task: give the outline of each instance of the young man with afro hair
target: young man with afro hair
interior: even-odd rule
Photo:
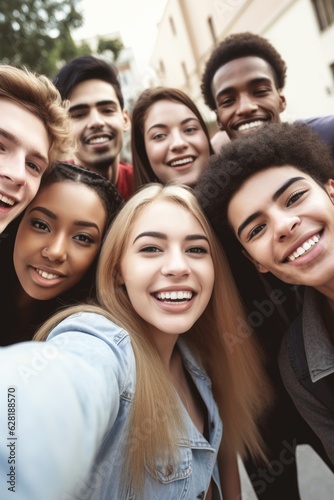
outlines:
[[[285,385],[297,409],[319,437],[331,462],[326,459],[329,466],[334,469],[334,241],[334,162],[329,149],[321,139],[304,124],[272,124],[263,128],[258,133],[233,141],[223,149],[220,154],[212,157],[199,185],[198,196],[213,227],[221,239],[226,238],[226,231],[239,243],[244,253],[261,273],[272,273],[281,280],[293,286],[297,284],[305,287],[304,300],[302,312],[292,324],[283,339],[279,356],[280,371]],[[222,189],[222,164],[229,181]]]
[[[268,451],[269,466],[256,464],[251,458],[244,463],[258,498],[262,500],[280,500],[285,497],[291,500],[299,500],[296,460],[296,446],[303,443],[311,445],[324,460],[329,461],[322,444],[308,424],[301,418],[284,386],[279,372],[278,357],[281,340],[284,333],[300,312],[303,299],[303,287],[288,285],[273,275],[263,275],[243,256],[239,247],[229,233],[222,229],[220,237],[225,249],[236,281],[247,311],[250,325],[254,330],[267,357],[267,372],[276,392],[276,404],[261,427]],[[266,124],[281,124],[281,113],[286,109],[286,101],[283,92],[286,79],[287,67],[280,54],[268,40],[256,34],[246,32],[231,35],[224,39],[214,50],[208,60],[202,77],[202,94],[207,105],[216,112],[219,129],[228,137],[228,141],[255,135],[253,140]],[[312,118],[304,121],[328,143],[334,154],[334,116]],[[228,188],[231,178],[225,163],[220,163],[220,178],[216,187],[221,193]],[[203,200],[210,204],[210,194],[205,192],[207,185],[200,180],[199,189]],[[280,457],[291,450],[290,459],[283,463]],[[217,211],[217,217],[222,218],[217,206],[214,202],[209,210]],[[282,464],[279,473],[275,468],[276,463]],[[220,142],[220,131],[215,139]],[[227,147],[225,139],[222,149]],[[216,146],[216,152],[222,146]]]

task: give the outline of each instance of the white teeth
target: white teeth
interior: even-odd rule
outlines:
[[[39,269],[36,269],[36,272],[41,276],[44,278],[49,280],[58,278],[61,276],[57,275],[48,273]]]
[[[89,144],[96,144],[105,142],[109,140],[109,137],[96,137],[98,138],[94,138],[88,141]]]
[[[193,293],[190,291],[174,291],[170,292],[160,292],[155,295],[159,300],[190,300],[192,297]]]
[[[11,206],[13,206],[15,202],[13,199],[6,197],[8,196],[2,195],[0,193],[0,201],[2,201],[2,202],[7,204]]]
[[[291,262],[295,260],[306,253],[315,245],[316,245],[320,238],[320,234],[318,234],[313,236],[313,237],[306,241],[291,254],[287,257],[287,261],[291,261]]]
[[[169,164],[173,167],[173,166],[177,166],[189,163],[193,161],[193,158],[191,157],[187,158],[186,158],[178,160],[173,161]]]
[[[256,121],[243,124],[238,127],[238,131],[242,131],[247,130],[258,127],[263,125],[264,122],[260,120]]]

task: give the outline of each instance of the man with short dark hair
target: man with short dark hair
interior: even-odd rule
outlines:
[[[89,169],[97,171],[114,183],[122,196],[127,200],[133,193],[133,171],[132,166],[120,160],[120,155],[123,145],[123,133],[130,128],[130,119],[127,111],[124,107],[124,101],[118,76],[117,69],[112,65],[102,59],[88,55],[75,58],[64,65],[53,79],[54,83],[59,90],[63,98],[70,100],[69,115],[72,121],[74,134],[77,144],[77,148],[74,158],[75,163]]]
[[[284,95],[284,87],[286,79],[287,67],[281,56],[272,44],[266,39],[258,35],[248,32],[232,34],[222,41],[213,51],[206,64],[202,77],[201,89],[205,103],[216,113],[218,126],[223,131],[232,139],[257,130],[265,123],[281,123],[281,114],[286,108],[286,101]],[[321,116],[299,121],[306,123],[326,141],[332,149],[334,157],[334,115],[329,115],[325,117]],[[216,146],[217,151],[220,146]]]

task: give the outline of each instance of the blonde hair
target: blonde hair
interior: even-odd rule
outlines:
[[[128,442],[130,443],[142,422],[152,422],[152,429],[148,436],[133,449],[129,448],[124,462],[126,471],[131,475],[132,485],[141,485],[144,463],[153,463],[157,456],[161,457],[161,450],[166,450],[166,456],[174,457],[175,442],[182,427],[182,419],[173,384],[147,331],[147,325],[134,310],[124,287],[119,285],[119,266],[127,244],[130,232],[138,216],[144,208],[158,200],[173,202],[184,208],[198,220],[208,238],[215,272],[215,280],[212,295],[206,310],[189,331],[182,335],[205,369],[211,380],[214,397],[224,424],[224,436],[219,455],[220,471],[225,457],[239,453],[244,457],[247,450],[254,456],[264,456],[261,439],[257,427],[257,421],[265,409],[270,398],[270,392],[263,372],[259,353],[252,335],[240,331],[240,325],[245,328],[246,321],[228,263],[220,245],[189,188],[170,185],[150,184],[142,189],[127,202],[116,218],[107,235],[101,251],[97,277],[98,300],[103,310],[82,305],[81,310],[101,312],[126,330],[130,335],[136,359],[136,392],[130,421]],[[73,308],[59,314],[39,331],[35,339],[42,340],[51,326],[78,309]],[[163,408],[165,418],[158,418],[157,413]]]
[[[50,141],[49,156],[49,165],[58,160],[62,159],[67,155],[72,153],[74,146],[71,130],[71,124],[65,104],[61,99],[59,92],[49,79],[43,75],[38,75],[29,71],[25,68],[21,69],[7,65],[0,65],[0,96],[8,99],[14,101],[39,118],[43,123],[48,133]]]

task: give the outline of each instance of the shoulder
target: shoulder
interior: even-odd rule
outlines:
[[[326,142],[331,146],[334,147],[334,115],[327,115],[323,116],[318,116],[306,118],[298,120],[298,122],[305,124],[311,128],[315,132]]]

